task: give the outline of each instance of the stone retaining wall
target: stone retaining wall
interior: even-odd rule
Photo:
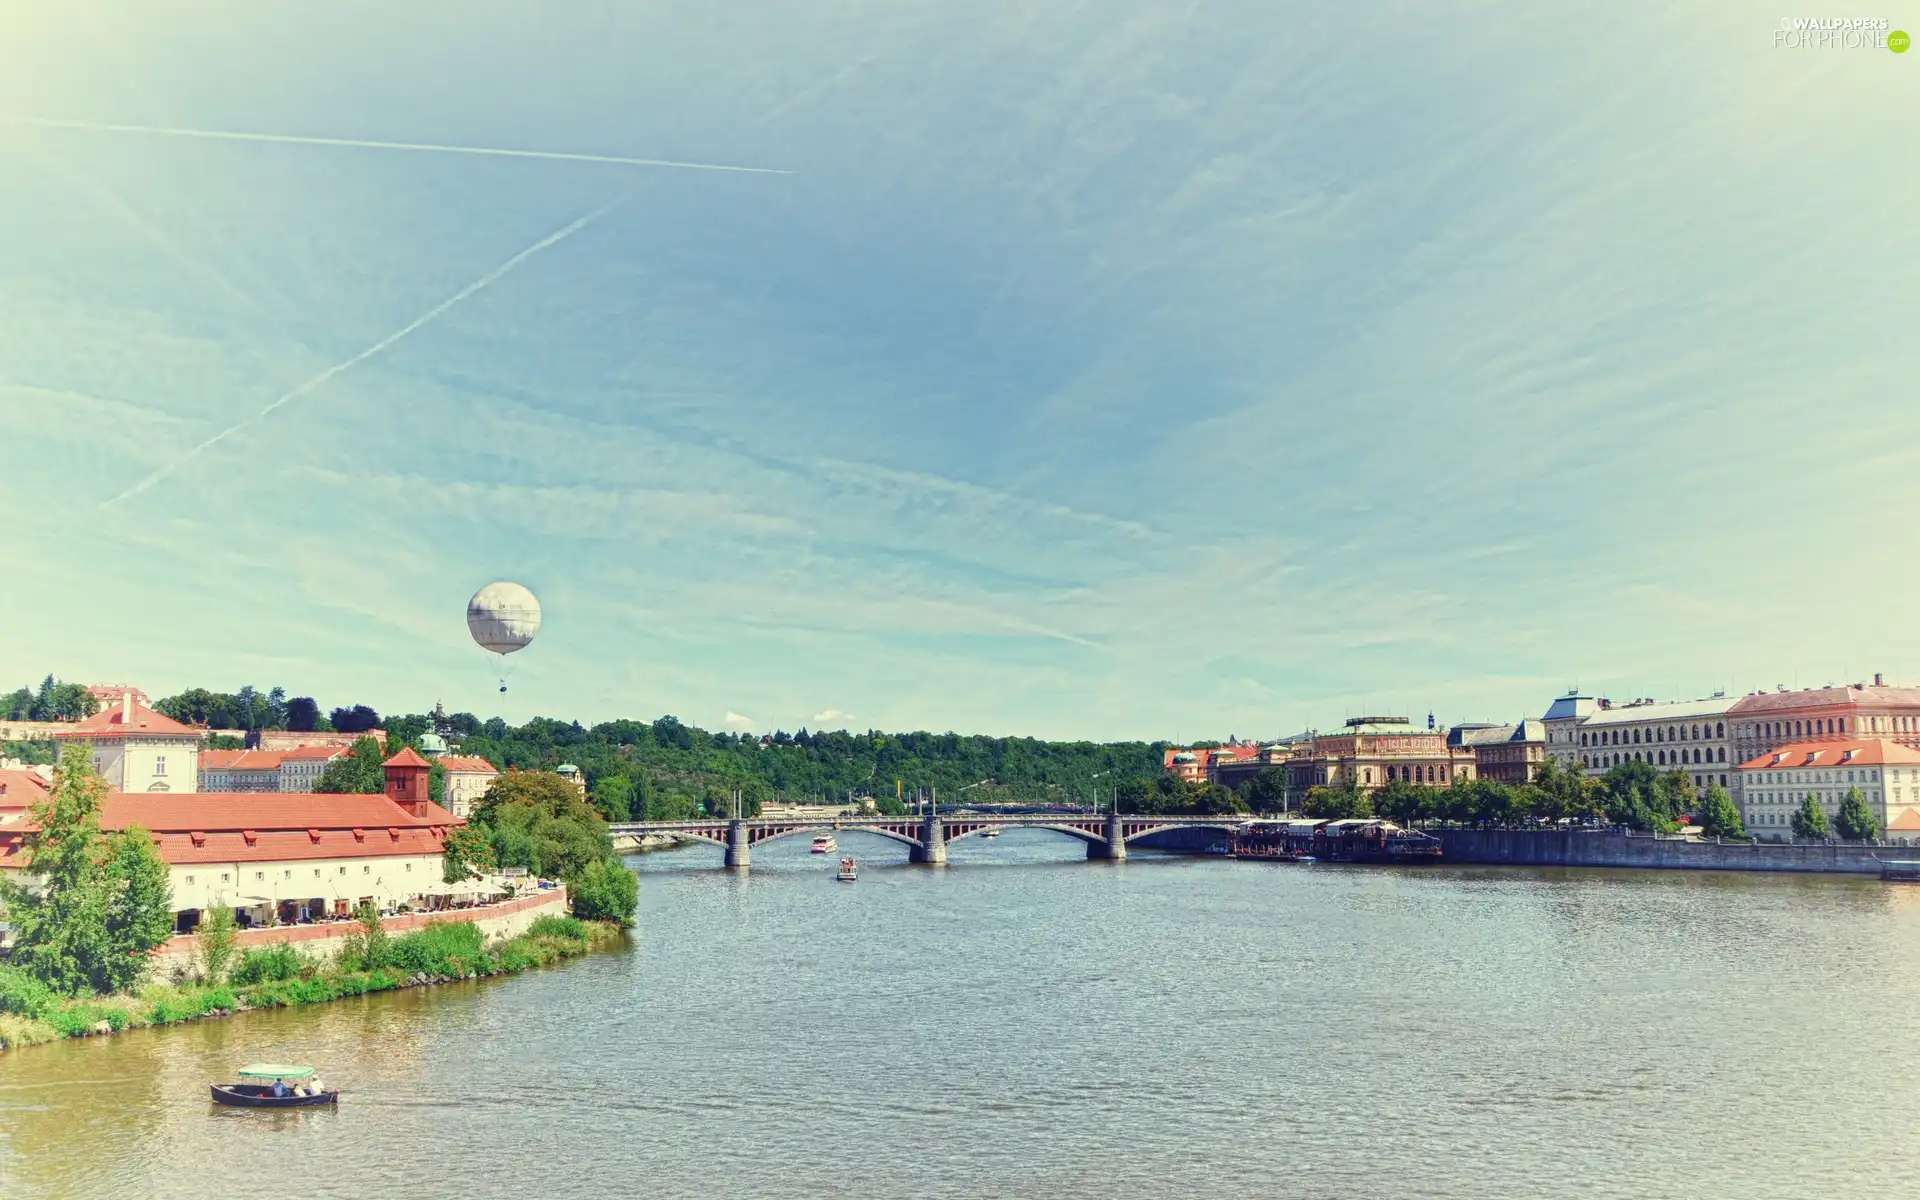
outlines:
[[[1435,830],[1443,845],[1444,861],[1453,863],[1826,873],[1880,874],[1882,859],[1920,860],[1920,847],[1825,843],[1727,843],[1605,831],[1513,830]]]
[[[568,915],[567,892],[562,886],[495,904],[466,910],[398,915],[382,918],[382,929],[390,935],[399,935],[437,922],[472,921],[489,940],[513,937],[525,931],[534,920],[543,915]],[[291,943],[300,953],[324,961],[337,956],[345,938],[361,930],[357,921],[333,921],[318,924],[266,927],[236,931],[235,950],[253,949],[278,943]],[[154,951],[154,978],[165,980],[175,969],[192,969],[198,942],[193,935],[173,936]]]

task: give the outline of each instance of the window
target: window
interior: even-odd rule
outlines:
[[[164,756],[156,756],[154,774],[157,776],[164,776],[167,774],[166,767],[166,760]]]
[[[413,863],[408,862],[404,864],[404,871],[411,872]]]
[[[186,875],[184,878],[184,882],[189,885],[193,885],[195,877],[192,875]]]
[[[339,867],[338,872],[340,874],[347,874],[347,867],[343,865]]]
[[[255,871],[255,877],[256,881],[264,881],[265,876],[264,871]]]
[[[286,869],[283,877],[289,880],[291,879],[291,869]]]
[[[363,874],[370,874],[370,864],[363,864]]]
[[[221,882],[225,883],[229,881],[229,873],[224,873],[224,871],[221,875]]]

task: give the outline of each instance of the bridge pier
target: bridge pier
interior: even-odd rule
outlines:
[[[944,825],[937,815],[929,815],[923,825],[920,845],[910,847],[910,863],[929,865],[945,865],[948,861]]]
[[[728,839],[725,851],[725,866],[730,869],[747,869],[750,865],[750,846],[747,827],[745,821],[736,819],[730,822],[728,829]]]
[[[1105,843],[1089,842],[1087,846],[1087,858],[1091,860],[1103,860],[1118,861],[1126,859],[1127,851],[1121,819],[1117,813],[1109,814],[1106,826],[1106,839]]]

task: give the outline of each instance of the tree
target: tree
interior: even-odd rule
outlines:
[[[1702,831],[1708,836],[1746,840],[1748,836],[1738,809],[1725,789],[1716,784],[1709,787],[1699,809],[1699,815]]]
[[[173,934],[174,924],[168,869],[157,850],[153,836],[137,825],[131,825],[107,840],[105,926],[108,943],[113,950],[102,964],[99,991],[126,992],[138,986],[150,963],[149,953]]]
[[[1376,791],[1371,798],[1376,814],[1403,826],[1409,826],[1426,812],[1429,790],[1408,780],[1393,779]]]
[[[638,880],[634,872],[618,861],[604,858],[589,863],[568,884],[571,911],[576,918],[617,922],[624,925],[632,923],[638,901]]]
[[[235,919],[232,909],[225,905],[218,905],[204,912],[196,929],[196,949],[201,968],[202,978],[208,983],[217,984],[223,981],[235,953]]]
[[[1880,819],[1868,807],[1862,794],[1857,786],[1850,786],[1835,817],[1834,828],[1839,837],[1845,840],[1866,842],[1878,840],[1882,830]]]
[[[1311,788],[1304,799],[1301,808],[1304,815],[1317,819],[1343,819],[1372,817],[1374,812],[1370,797],[1349,782],[1331,787],[1323,786]]]
[[[1830,836],[1830,827],[1824,810],[1812,793],[1805,796],[1800,807],[1791,816],[1789,824],[1794,838],[1824,839]]]
[[[319,707],[312,697],[293,697],[286,702],[285,715],[285,723],[288,730],[298,732],[313,732],[320,717]]]
[[[1269,813],[1285,811],[1287,804],[1287,786],[1285,769],[1277,767],[1266,767],[1244,785],[1244,798],[1253,811],[1260,813]]]
[[[520,865],[542,876],[572,879],[593,860],[613,857],[611,838],[599,813],[565,779],[552,772],[508,771],[495,779],[477,807],[472,821],[486,830],[501,865]]]
[[[342,708],[333,709],[330,714],[331,724],[336,731],[347,733],[363,733],[379,727],[380,719],[378,712],[367,705],[355,705],[350,709]]]
[[[30,812],[39,830],[27,837],[27,873],[36,883],[31,889],[9,882],[0,883],[15,935],[10,960],[55,991],[70,995],[96,989],[110,974],[105,965],[114,951],[105,928],[108,892],[103,864],[100,809],[107,790],[105,781],[93,768],[88,750],[76,743],[65,746],[47,797]]]
[[[315,791],[321,793],[343,793],[376,794],[385,791],[384,755],[379,742],[370,736],[357,739],[348,754],[329,763],[314,785]]]
[[[636,790],[634,782],[625,775],[607,775],[596,780],[591,790],[591,801],[602,817],[611,822],[623,822],[631,819]]]
[[[494,850],[484,830],[472,824],[456,825],[449,830],[443,843],[443,880],[451,884],[479,878],[495,868]]]

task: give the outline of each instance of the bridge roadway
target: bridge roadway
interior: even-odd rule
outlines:
[[[1016,829],[1042,829],[1070,836],[1086,844],[1088,859],[1115,860],[1127,858],[1127,844],[1152,833],[1181,828],[1229,830],[1243,818],[1224,817],[1099,815],[1080,817],[1064,814],[984,816],[964,814],[905,817],[708,820],[681,822],[625,822],[609,826],[616,840],[650,834],[671,834],[724,847],[727,868],[747,868],[753,845],[786,837],[836,830],[860,830],[908,845],[910,862],[938,865],[946,863],[948,844],[989,831]]]

